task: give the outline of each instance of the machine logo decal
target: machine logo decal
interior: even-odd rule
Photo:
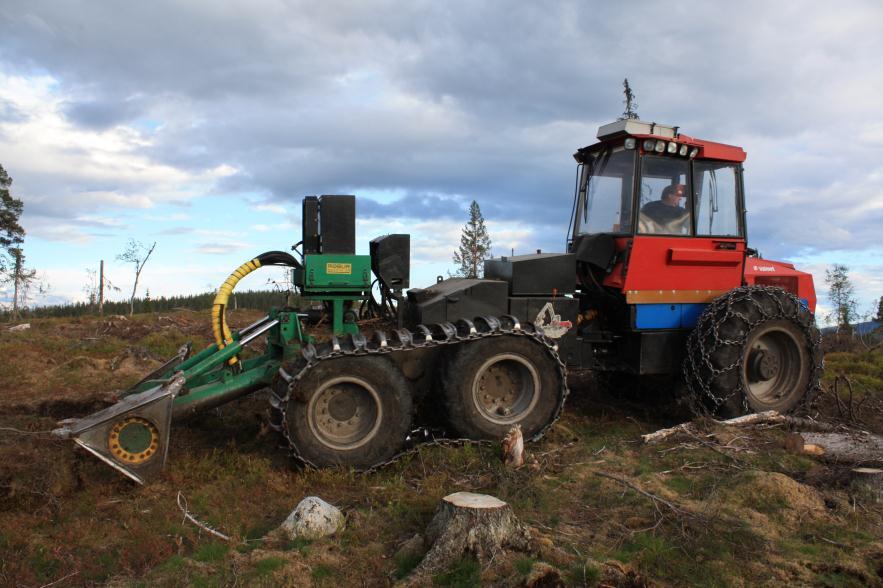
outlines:
[[[753,268],[754,271],[767,272],[775,272],[776,270],[774,266],[762,266],[754,265]]]
[[[349,275],[352,273],[352,264],[348,263],[326,263],[326,274]]]
[[[548,337],[556,339],[559,338],[569,331],[572,326],[572,322],[567,320],[561,320],[560,315],[556,314],[553,306],[551,302],[547,302],[537,315],[534,321],[534,325]]]

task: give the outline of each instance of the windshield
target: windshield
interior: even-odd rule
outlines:
[[[577,234],[598,233],[618,233],[631,231],[631,197],[633,189],[634,163],[635,151],[620,148],[603,150],[593,155],[585,164],[580,193],[580,203],[577,221]]]
[[[637,232],[645,234],[690,235],[691,230],[691,218],[687,192],[688,161],[684,159],[652,155],[645,155],[642,159],[641,173],[640,208]]]

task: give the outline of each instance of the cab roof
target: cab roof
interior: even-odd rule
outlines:
[[[636,141],[636,148],[643,150],[644,139],[666,140],[681,145],[685,144],[691,149],[695,147],[699,149],[696,159],[710,159],[737,162],[744,162],[748,155],[741,147],[700,139],[683,134],[679,132],[679,127],[644,121],[637,119],[624,119],[600,126],[597,135],[599,142],[580,149],[574,154],[574,158],[580,162],[584,161],[585,156],[596,151],[606,145],[623,141],[626,137],[634,137]]]

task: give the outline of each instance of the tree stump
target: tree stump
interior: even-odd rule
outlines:
[[[862,467],[851,470],[851,489],[854,496],[867,500],[874,503],[879,503],[883,502],[883,469]]]
[[[448,569],[466,554],[473,554],[481,564],[485,564],[504,548],[527,551],[531,541],[530,531],[519,522],[508,504],[492,496],[465,492],[458,492],[444,497],[426,531],[426,540],[431,547],[421,562],[403,585],[410,586],[422,585],[431,576]]]

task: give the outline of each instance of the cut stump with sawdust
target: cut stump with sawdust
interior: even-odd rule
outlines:
[[[883,469],[877,468],[862,467],[851,470],[851,489],[853,496],[864,499],[875,504],[883,503]]]
[[[493,496],[464,492],[458,492],[444,497],[426,531],[426,542],[432,546],[411,575],[399,585],[406,586],[421,586],[434,575],[447,570],[467,554],[474,555],[482,565],[488,562],[504,549],[528,551],[531,543],[531,533],[515,516],[510,505]]]

